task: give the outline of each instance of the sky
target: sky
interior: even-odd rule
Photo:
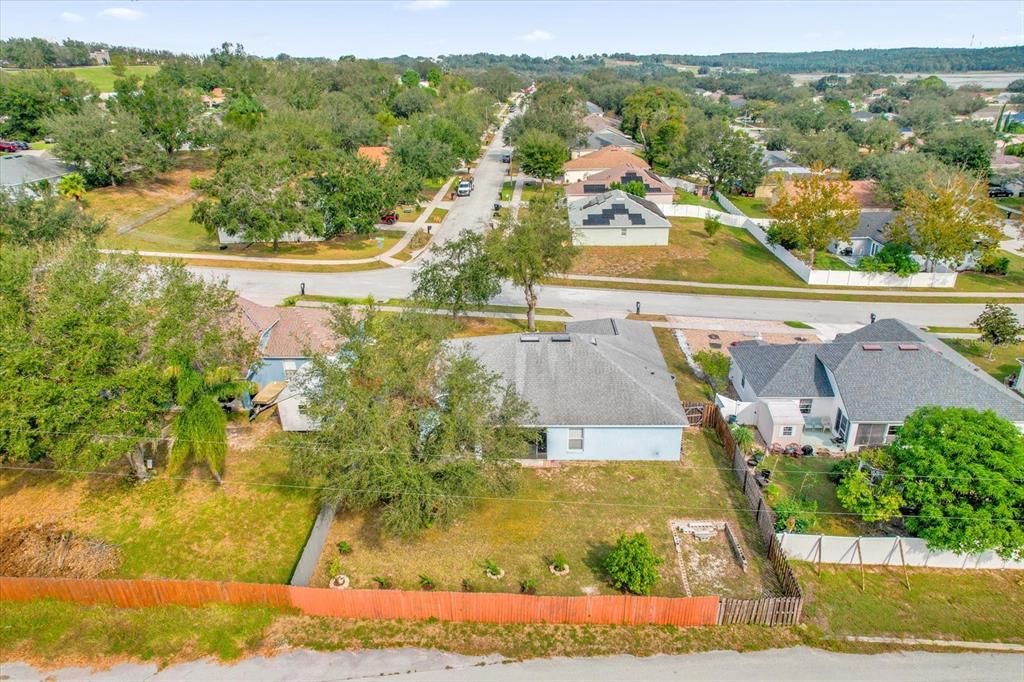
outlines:
[[[0,38],[39,36],[57,41],[65,38],[199,54],[225,42],[242,43],[251,54],[334,58],[351,53],[359,57],[422,56],[483,52],[544,56],[622,52],[692,54],[764,51],[790,52],[856,48],[925,47],[984,47],[1024,44],[1024,0],[935,2],[926,0],[908,2],[804,1],[778,2],[584,2],[417,0],[390,0],[378,2],[137,1],[111,2],[3,0],[0,4]]]

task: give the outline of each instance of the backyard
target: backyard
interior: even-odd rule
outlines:
[[[705,282],[779,286],[802,286],[804,282],[743,229],[724,226],[711,238],[705,231],[703,220],[694,218],[670,218],[671,226],[668,246],[635,247],[601,246],[584,247],[572,267],[572,273],[610,276]]]
[[[687,432],[682,462],[581,463],[549,468],[524,468],[515,496],[483,500],[461,520],[446,528],[429,528],[413,539],[402,540],[383,535],[375,513],[344,511],[336,518],[312,584],[326,586],[331,560],[340,556],[341,568],[357,588],[375,588],[374,577],[385,577],[398,589],[417,589],[422,575],[430,576],[439,590],[460,590],[465,579],[478,591],[516,592],[522,579],[535,580],[539,595],[615,594],[600,568],[601,560],[621,533],[646,532],[657,554],[664,559],[653,594],[670,597],[684,594],[669,523],[673,519],[710,519],[727,521],[740,538],[751,564],[745,574],[738,568],[724,539],[686,555],[687,577],[694,594],[720,594],[742,598],[758,597],[774,583],[770,567],[757,551],[756,534],[729,471],[722,470],[721,447],[711,431]],[[563,554],[571,573],[559,578],[547,570],[550,557]],[[497,581],[484,576],[483,561],[493,560],[506,574]],[[336,545],[343,540],[351,545],[351,554],[340,555]]]
[[[697,401],[707,401],[710,387],[693,373],[671,329],[656,326],[653,330],[660,347],[668,368],[674,377],[677,391],[680,401],[684,402]]]
[[[754,218],[770,218],[771,216],[768,211],[771,203],[766,199],[760,199],[751,197],[736,195],[727,195],[728,200],[749,217]]]
[[[989,359],[989,344],[983,341],[964,339],[942,339],[945,343],[998,380],[1003,381],[1011,375],[1015,375],[1021,371],[1021,365],[1017,358],[1024,358],[1024,343],[996,346],[993,352],[993,357]]]
[[[700,197],[695,194],[682,189],[677,188],[674,193],[673,199],[673,203],[678,204],[700,206],[719,211],[723,211],[721,205],[713,198],[706,198]]]
[[[317,505],[310,491],[287,486],[293,482],[288,473],[287,452],[282,446],[275,419],[265,419],[252,425],[246,422],[232,427],[223,487],[216,484],[206,470],[199,467],[176,478],[160,476],[143,485],[128,484],[123,478],[99,476],[67,479],[52,472],[0,471],[0,505],[5,510],[0,521],[0,536],[23,526],[53,523],[82,537],[109,543],[118,549],[117,569],[100,577],[197,579],[287,583],[316,515]]]
[[[1005,250],[1000,250],[999,256],[1008,258],[1010,262],[1010,268],[1006,275],[989,274],[970,271],[962,272],[958,275],[956,287],[957,291],[1016,291],[1024,295],[1024,256],[1018,255]]]

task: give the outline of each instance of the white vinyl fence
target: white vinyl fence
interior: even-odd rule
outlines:
[[[1005,560],[992,551],[974,555],[964,555],[949,551],[933,551],[928,549],[926,541],[919,538],[903,537],[853,537],[780,533],[777,537],[784,553],[790,559],[815,563],[850,565],[910,566],[949,569],[1024,570],[1024,560]]]

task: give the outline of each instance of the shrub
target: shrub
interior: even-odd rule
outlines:
[[[775,483],[769,483],[763,490],[765,498],[769,505],[772,505],[779,496],[781,492],[780,488]]]
[[[349,554],[353,551],[351,546],[348,542],[343,540],[337,543],[337,548],[340,554],[345,555]]]
[[[713,386],[717,386],[721,382],[725,382],[728,378],[730,366],[730,361],[729,356],[721,352],[713,350],[701,350],[694,355],[694,360]]]
[[[497,577],[501,575],[502,571],[500,567],[491,559],[485,559],[482,565],[486,574],[493,577]]]
[[[550,565],[553,566],[556,571],[564,571],[568,567],[567,562],[563,554],[557,552],[550,560]]]
[[[797,533],[804,533],[813,526],[816,520],[817,503],[803,498],[784,497],[779,498],[773,506],[777,517],[775,526],[776,530]]]
[[[704,230],[709,235],[707,236],[712,237],[722,228],[722,224],[719,218],[715,216],[706,216],[703,221]]]
[[[469,578],[463,578],[461,582],[461,588],[463,592],[471,593],[476,591],[476,587]]]
[[[520,589],[521,593],[531,595],[535,595],[537,591],[536,580],[528,578],[520,581]]]
[[[913,258],[911,247],[905,244],[893,243],[888,243],[876,254],[861,258],[858,264],[858,269],[865,272],[882,273],[893,273],[899,276],[904,277],[916,274],[920,269],[919,263]]]
[[[437,585],[433,579],[426,575],[421,574],[419,577],[419,584],[421,589],[425,591],[433,591]]]
[[[853,457],[846,457],[840,460],[833,465],[830,470],[828,476],[829,481],[835,484],[839,484],[848,472],[858,469],[859,458],[855,456]]]
[[[393,584],[390,578],[383,576],[374,576],[372,579],[377,585],[379,589],[392,589]]]
[[[987,274],[1005,275],[1008,274],[1010,266],[1010,260],[1008,256],[1000,256],[995,249],[990,249],[978,260],[976,269],[980,272]]]
[[[655,554],[646,535],[642,533],[637,533],[630,538],[623,534],[619,537],[614,548],[604,559],[603,566],[615,588],[641,595],[648,594],[658,578],[658,566],[664,561]]]

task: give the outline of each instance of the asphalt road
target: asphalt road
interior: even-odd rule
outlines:
[[[836,682],[1020,682],[1024,679],[1024,656],[1014,654],[909,652],[874,655],[842,654],[801,647],[748,653],[721,651],[679,656],[535,659],[523,662],[508,662],[497,656],[471,657],[414,649],[325,653],[297,650],[269,658],[255,657],[230,665],[204,661],[173,665],[158,671],[155,664],[122,664],[101,673],[78,667],[43,672],[20,663],[0,664],[2,678],[10,682],[88,680],[115,682],[217,681],[222,682],[332,682],[389,679],[449,682],[516,682],[520,680],[572,682],[592,682],[634,680],[699,680],[703,682],[805,682],[823,680]]]
[[[983,310],[980,304],[914,304],[845,302],[640,292],[624,290],[562,287],[543,287],[540,293],[540,306],[566,309],[576,317],[622,316],[633,310],[638,299],[644,312],[674,315],[766,320],[788,320],[840,324],[867,323],[872,312],[880,318],[898,317],[914,325],[966,326]],[[223,278],[241,295],[263,304],[272,305],[291,295],[299,293],[300,283],[306,283],[306,294],[364,297],[370,294],[379,299],[407,297],[412,289],[412,273],[418,266],[418,261],[398,268],[340,273],[300,273],[222,268],[191,268],[208,276]],[[501,155],[512,150],[503,144],[500,129],[474,171],[474,190],[470,196],[457,199],[443,224],[437,228],[435,242],[442,242],[455,237],[463,230],[483,231],[489,226],[502,183],[508,179],[508,165],[501,162]],[[524,305],[522,291],[506,286],[493,303]],[[1016,305],[1018,315],[1024,316],[1024,305]]]

